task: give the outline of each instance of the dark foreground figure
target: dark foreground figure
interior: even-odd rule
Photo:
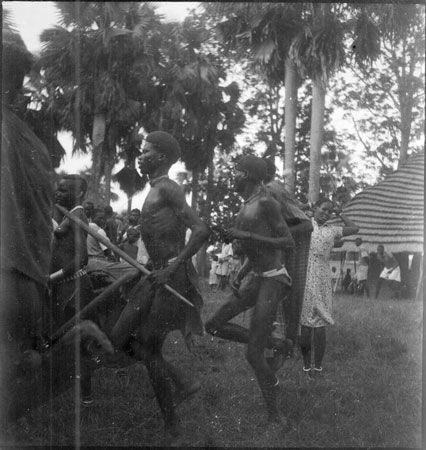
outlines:
[[[21,89],[24,77],[31,67],[31,57],[19,35],[3,29],[2,78],[1,210],[2,214],[1,220],[0,351],[0,429],[5,429],[9,420],[15,420],[52,398],[75,381],[75,364],[80,362],[79,348],[76,344],[77,340],[84,345],[94,340],[109,352],[113,349],[106,338],[93,323],[86,321],[54,343],[46,346],[45,335],[50,331],[49,320],[49,304],[45,300],[51,259],[52,223],[51,217],[52,209],[51,163],[48,150],[23,121],[16,116],[12,110],[16,97]]]

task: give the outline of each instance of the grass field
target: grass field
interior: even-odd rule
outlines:
[[[188,353],[178,332],[170,334],[165,347],[165,357],[200,379],[202,388],[198,395],[180,406],[178,411],[181,419],[182,435],[175,445],[201,447],[388,447],[421,448],[422,356],[423,316],[422,303],[409,300],[368,300],[337,293],[335,300],[335,325],[328,330],[324,371],[320,378],[308,379],[303,376],[300,352],[286,362],[278,374],[282,386],[278,403],[290,426],[288,432],[276,427],[266,428],[264,404],[252,371],[244,357],[244,346],[206,336],[197,339],[197,357]],[[118,376],[113,369],[99,369],[93,379],[94,406],[79,409],[71,390],[5,431],[1,448],[8,445],[76,446],[161,446],[170,444],[163,436],[163,423],[143,365],[136,364],[126,369],[125,375]],[[206,292],[203,315],[207,318],[222,300],[219,294]],[[242,319],[248,324],[248,315]]]

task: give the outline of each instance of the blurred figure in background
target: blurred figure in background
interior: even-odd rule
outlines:
[[[127,231],[127,237],[126,241],[122,244],[120,246],[121,249],[132,258],[135,260],[137,259],[137,255],[139,249],[137,244],[140,237],[140,232],[133,228]]]
[[[369,253],[362,244],[362,238],[356,238],[355,242],[358,252],[358,262],[359,260],[358,270],[356,274],[357,284],[357,293],[363,296],[365,291],[368,300],[370,298],[370,294],[368,284]]]
[[[222,243],[220,254],[218,256],[218,266],[216,270],[216,273],[218,277],[218,289],[223,291],[226,287],[228,283],[229,269],[230,261],[233,255],[232,247],[232,243],[226,243]]]
[[[94,207],[95,209],[93,202],[89,201],[85,201],[83,205],[84,211],[86,216],[89,221],[92,219],[94,211]]]
[[[209,257],[210,262],[209,279],[209,283],[210,291],[215,292],[216,292],[218,283],[218,277],[216,273],[216,272],[218,265],[217,246],[213,245],[212,245],[207,248],[207,254]]]
[[[344,292],[347,292],[349,288],[352,281],[351,270],[350,268],[347,268],[346,273],[343,279],[342,283],[342,287]]]
[[[380,275],[377,283],[375,295],[375,299],[377,299],[379,295],[381,287],[386,280],[389,284],[394,293],[394,299],[400,299],[401,276],[399,264],[395,257],[392,253],[384,251],[384,247],[381,243],[377,248],[377,258],[382,265],[383,269]]]

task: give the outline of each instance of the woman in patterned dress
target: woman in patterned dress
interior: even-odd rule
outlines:
[[[334,208],[333,204],[328,198],[322,198],[314,205],[313,229],[310,246],[305,290],[301,316],[301,337],[300,342],[304,365],[303,370],[311,377],[311,351],[313,347],[314,355],[314,373],[322,372],[322,360],[325,352],[326,342],[326,326],[335,324],[332,318],[332,286],[329,262],[330,253],[336,239],[357,233],[360,228],[343,214],[339,215],[345,225],[344,227],[326,224],[334,211],[338,215]],[[311,345],[313,334],[313,346]]]

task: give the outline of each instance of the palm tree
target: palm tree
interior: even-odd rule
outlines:
[[[56,2],[62,26],[43,31],[40,38],[43,45],[40,64],[54,93],[51,106],[61,118],[62,127],[73,132],[75,143],[74,148],[83,151],[92,150],[93,176],[89,186],[89,195],[96,200],[100,177],[105,174],[106,192],[106,201],[109,202],[110,194],[111,173],[116,160],[116,148],[120,141],[129,131],[139,118],[141,104],[134,95],[134,85],[135,71],[139,72],[141,78],[146,79],[147,67],[152,66],[153,55],[149,46],[147,34],[159,22],[152,7],[147,4],[108,2]]]
[[[304,23],[302,30],[293,41],[290,51],[291,56],[295,62],[302,78],[308,76],[312,81],[312,106],[310,148],[309,191],[308,198],[311,203],[318,201],[320,190],[321,151],[323,138],[324,126],[325,99],[328,82],[332,74],[341,68],[346,61],[345,44],[348,34],[355,36],[352,48],[355,60],[359,65],[374,61],[379,56],[379,35],[376,27],[369,17],[368,10],[368,5],[355,5],[349,8],[343,4],[317,3],[310,3],[303,17]]]
[[[242,110],[238,107],[239,91],[235,83],[226,86],[220,81],[225,79],[225,71],[221,61],[214,51],[214,43],[210,39],[210,28],[196,16],[187,18],[183,23],[164,24],[162,28],[162,41],[160,45],[162,49],[164,69],[158,73],[159,83],[157,91],[160,107],[150,115],[149,122],[144,120],[144,128],[149,130],[155,127],[169,132],[175,136],[181,144],[182,158],[188,170],[192,172],[192,207],[196,210],[198,203],[198,183],[200,174],[204,172],[213,158],[215,150],[219,148],[224,152],[234,144],[234,134],[240,130],[244,121]]]
[[[295,173],[294,174],[296,117],[297,111],[297,93],[300,82],[295,63],[289,52],[292,42],[300,27],[303,11],[305,7],[303,3],[267,3],[256,2],[252,3],[216,3],[206,8],[220,19],[219,30],[227,49],[236,52],[237,59],[246,58],[248,54],[255,65],[260,65],[272,87],[285,85],[285,137],[284,168],[290,171],[291,175],[286,178],[286,185],[289,192],[294,193]]]

